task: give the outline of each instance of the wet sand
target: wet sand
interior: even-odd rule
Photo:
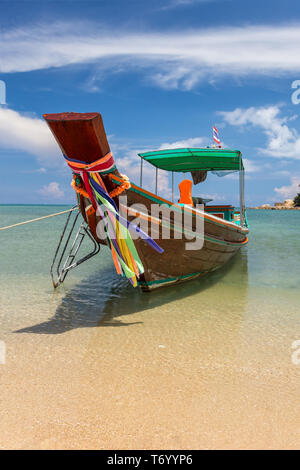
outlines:
[[[248,311],[243,299],[228,311],[229,296],[238,296],[237,285],[224,293],[224,284],[210,285],[204,290],[189,296],[189,311],[185,314],[187,297],[168,302],[163,309],[159,306],[129,314],[115,313],[105,315],[97,327],[77,328],[57,334],[48,334],[54,324],[46,322],[37,332],[26,331],[7,336],[7,364],[1,366],[1,403],[0,444],[2,448],[69,449],[91,448],[106,449],[159,449],[298,448],[300,443],[299,369],[291,363],[290,339],[294,339],[295,331],[285,326],[284,342],[278,321],[281,312],[272,309],[273,322],[268,324],[269,332],[258,327],[253,318],[260,315],[260,309]],[[256,298],[258,307],[264,296],[262,291]],[[300,315],[296,310],[290,315]]]

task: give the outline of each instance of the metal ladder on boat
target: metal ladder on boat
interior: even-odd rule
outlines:
[[[76,228],[76,224],[80,214],[79,210],[72,218],[73,211],[68,214],[66,222],[60,237],[50,269],[51,276],[54,288],[56,288],[62,283],[63,283],[69,271],[73,269],[94,256],[100,252],[100,245],[93,237],[88,226],[85,221],[82,221],[72,241],[72,235]],[[77,260],[76,258],[83,241],[86,237],[91,241],[93,248],[89,253]],[[77,205],[72,208],[75,210]]]

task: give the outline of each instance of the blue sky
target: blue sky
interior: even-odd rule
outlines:
[[[0,141],[1,176],[0,203],[69,203],[75,200],[70,184],[70,171],[65,166],[58,147],[42,119],[42,113],[70,111],[84,112],[99,111],[102,115],[111,146],[120,170],[139,183],[139,161],[136,152],[161,148],[186,146],[199,147],[211,144],[212,124],[218,126],[223,145],[243,151],[247,173],[246,192],[248,205],[278,201],[295,196],[300,182],[300,104],[292,103],[292,83],[300,78],[300,2],[293,0],[268,0],[247,2],[243,0],[99,0],[55,0],[25,1],[0,0],[0,78],[6,85],[6,105],[0,95]],[[205,183],[194,188],[194,193],[214,198],[215,202],[237,203],[238,186],[236,178],[230,175],[224,178],[209,177]],[[160,195],[170,195],[170,181],[166,173],[161,172],[159,180]],[[150,189],[154,189],[154,169],[146,167],[145,182]],[[177,175],[176,185],[183,176]]]

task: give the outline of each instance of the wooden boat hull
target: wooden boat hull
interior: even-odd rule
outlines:
[[[132,183],[131,188],[122,193],[122,197],[128,201],[125,207],[121,202],[119,209],[127,216],[129,221],[135,220],[138,215],[141,220],[148,221],[147,228],[151,230],[151,235],[164,251],[160,254],[153,250],[145,241],[140,238],[134,241],[145,270],[144,274],[140,276],[138,284],[143,291],[149,291],[194,279],[216,270],[226,264],[248,240],[248,229],[242,228],[231,222],[224,221],[207,213],[190,209],[193,222],[193,231],[200,239],[204,236],[203,246],[199,249],[187,250],[186,243],[192,242],[183,235],[179,240],[175,234],[183,231],[182,226],[176,223],[175,212],[170,212],[169,218],[160,214],[159,218],[151,216],[151,208],[153,204],[167,205],[175,211],[182,212],[184,208],[161,198],[156,195],[145,190]],[[95,215],[93,220],[88,221],[94,237],[101,243],[107,243],[98,238],[96,228],[101,218]],[[84,217],[86,212],[85,208],[90,205],[90,201],[82,197],[81,208]],[[163,226],[170,226],[170,239],[163,238]],[[197,232],[197,218],[202,219],[203,234]],[[111,176],[112,184],[116,185],[121,184],[122,179],[117,176]],[[131,209],[137,205],[146,209],[142,210]],[[115,202],[119,204],[119,198],[115,198]]]
[[[173,212],[171,212],[169,222],[164,216],[164,223],[171,226],[169,239],[163,239],[162,234],[162,217],[160,217],[160,223],[156,233],[155,240],[165,251],[161,254],[155,252],[142,240],[137,240],[135,243],[145,269],[143,276],[139,281],[139,285],[144,291],[148,291],[193,279],[198,276],[202,276],[221,267],[230,260],[243,244],[247,244],[247,230],[242,230],[232,224],[221,221],[214,217],[210,217],[203,212],[199,213],[193,210],[193,230],[202,241],[202,234],[197,232],[197,218],[202,218],[204,235],[203,246],[199,249],[187,250],[185,245],[191,241],[182,234],[182,239],[176,239],[173,234],[182,230],[181,226],[177,227]],[[147,207],[149,214],[151,204],[167,204],[156,196],[148,194],[139,187],[135,186],[127,191],[128,206],[138,203]],[[182,212],[182,207],[175,205],[171,208]],[[155,227],[155,221],[152,216],[151,222]],[[151,235],[153,236],[153,229]]]
[[[124,184],[124,180],[114,165],[112,170],[100,172],[104,184],[120,211],[124,211],[130,222],[138,216],[143,221],[148,223],[146,230],[164,251],[160,253],[155,250],[141,238],[133,240],[144,268],[144,273],[138,278],[138,284],[143,290],[148,291],[193,279],[215,270],[226,264],[242,246],[247,243],[248,229],[226,220],[222,220],[202,210],[197,211],[193,208],[186,208],[168,201],[133,184],[117,196],[112,195],[117,188]],[[102,119],[99,113],[63,113],[44,116],[64,155],[68,156],[69,162],[76,162],[89,164],[100,158],[110,155],[110,150],[103,124]],[[83,217],[88,224],[92,234],[99,243],[107,245],[106,239],[99,238],[98,225],[101,219],[92,208],[90,199],[84,194],[77,192],[78,204]],[[189,212],[192,220],[191,229],[196,239],[204,241],[198,248],[189,250],[186,244],[191,242],[176,216],[185,210]],[[153,216],[152,211],[153,204],[172,209],[168,214]],[[163,232],[164,227],[170,228],[170,236],[166,238]],[[142,208],[137,212],[132,206],[137,204]],[[110,159],[114,163],[112,155]]]

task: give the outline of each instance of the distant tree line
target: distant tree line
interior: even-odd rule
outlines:
[[[300,207],[300,193],[298,193],[294,199],[294,206],[296,207]]]

